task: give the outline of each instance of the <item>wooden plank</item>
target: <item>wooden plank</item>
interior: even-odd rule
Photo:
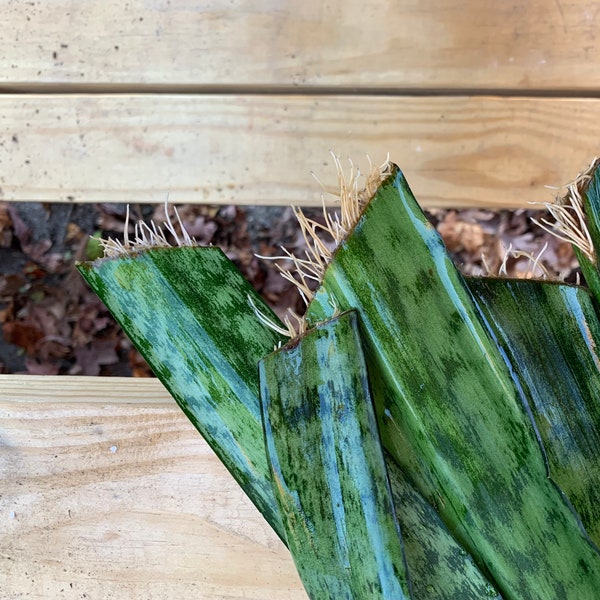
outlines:
[[[203,441],[157,380],[16,376],[0,376],[0,546],[1,598],[6,599],[88,598],[233,599],[277,599],[298,600],[306,598],[289,553]]]
[[[555,89],[567,91],[598,89],[600,40],[596,35],[600,16],[594,0],[487,2],[476,0],[344,0],[322,1],[220,0],[205,2],[152,0],[106,1],[101,3],[60,0],[49,2],[1,1],[2,29],[0,40],[0,85],[37,86],[47,84],[122,85],[131,90],[136,85],[240,86],[333,86],[390,89]]]
[[[418,198],[425,206],[473,206],[506,207],[526,206],[528,201],[549,201],[553,195],[542,186],[564,184],[584,168],[598,151],[597,126],[600,119],[600,99],[565,99],[462,97],[231,96],[227,95],[47,96],[0,95],[0,197],[8,200],[162,202],[170,195],[171,202],[191,202],[253,204],[319,204],[321,191],[309,173],[314,170],[325,184],[335,190],[336,177],[328,149],[356,159],[364,168],[366,152],[376,161],[383,160],[387,152],[403,168]]]

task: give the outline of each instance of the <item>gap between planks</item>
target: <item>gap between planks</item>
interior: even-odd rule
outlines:
[[[452,87],[439,88],[394,86],[384,87],[371,86],[315,85],[267,85],[243,84],[139,83],[75,83],[67,82],[61,83],[32,81],[15,83],[0,83],[0,94],[37,95],[164,95],[236,95],[259,96],[355,96],[450,97],[537,98],[571,99],[576,98],[600,98],[600,89],[593,87],[520,88],[516,87],[499,88],[492,81],[489,86],[476,88],[458,84]]]

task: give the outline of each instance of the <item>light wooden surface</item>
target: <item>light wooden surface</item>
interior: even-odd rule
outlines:
[[[554,195],[543,186],[564,184],[580,171],[599,150],[597,125],[600,121],[600,100],[547,98],[330,96],[152,95],[69,95],[19,96],[0,96],[0,137],[7,141],[0,146],[0,188],[3,198],[23,200],[162,202],[169,196],[171,202],[192,202],[254,204],[319,204],[322,190],[309,173],[313,170],[325,185],[336,190],[336,174],[328,151],[332,148],[343,157],[352,157],[368,171],[365,153],[378,163],[384,160],[387,152],[402,167],[418,199],[426,206],[477,206],[506,207],[527,206],[528,202],[551,201]]]
[[[306,598],[289,553],[219,462],[157,380],[0,376],[0,598],[57,598],[174,599],[271,599],[300,600]]]
[[[600,46],[595,34],[600,25],[600,11],[593,0],[496,2],[473,0],[336,1],[322,2],[216,0],[202,2],[154,0],[91,2],[0,2],[0,90],[20,93],[0,96],[0,200],[161,202],[169,192],[174,202],[316,204],[320,198],[309,172],[313,169],[327,184],[334,180],[327,151],[360,161],[367,151],[376,161],[387,154],[404,169],[420,199],[428,206],[517,206],[549,198],[542,186],[567,182],[599,152],[596,131],[600,85]]]
[[[592,0],[522,0],[503,2],[488,0],[306,0],[302,1],[236,0],[191,1],[143,0],[91,2],[56,0],[49,2],[18,2],[0,1],[2,28],[0,35],[0,60],[6,67],[0,71],[0,82],[6,86],[38,86],[46,84],[143,85],[233,87],[334,86],[387,89],[464,89],[560,90],[567,92],[597,89],[600,82],[598,24],[598,4]]]

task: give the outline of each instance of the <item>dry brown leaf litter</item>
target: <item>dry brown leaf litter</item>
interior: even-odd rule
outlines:
[[[145,363],[97,298],[73,269],[74,261],[88,258],[90,235],[101,230],[103,235],[124,236],[125,207],[121,205],[72,206],[34,203],[0,203],[0,372],[22,372],[42,374],[124,375],[145,376],[152,375]],[[304,254],[305,242],[290,208],[182,205],[177,209],[187,231],[201,243],[219,245],[238,266],[252,284],[282,316],[289,307],[301,312],[302,303],[295,287],[280,276],[272,262],[259,260],[254,254],[270,256],[279,254],[282,245],[298,256]],[[540,260],[546,268],[569,281],[574,281],[577,264],[569,244],[553,237],[530,221],[533,211],[488,211],[471,209],[432,211],[430,217],[443,237],[457,264],[468,274],[499,271],[507,248],[512,247],[536,255],[544,245],[549,245]],[[164,222],[164,207],[132,206],[131,225],[141,219]],[[528,273],[528,259],[508,257],[505,268],[510,276],[521,277]],[[321,210],[307,211],[311,219],[322,220]]]

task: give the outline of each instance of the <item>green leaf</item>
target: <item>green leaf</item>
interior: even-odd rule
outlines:
[[[547,282],[518,280],[468,278],[468,284],[518,379],[530,400],[530,409],[545,450],[551,478],[568,497],[587,532],[596,545],[600,545],[600,368],[600,326],[589,295],[583,288]]]
[[[273,476],[273,483],[286,530],[288,544],[306,589],[312,599],[401,599],[410,597],[404,554],[368,387],[366,368],[357,331],[355,313],[349,312],[331,321],[323,323],[260,362],[260,372],[266,440]]]
[[[358,309],[380,429],[385,446],[418,489],[436,509],[452,533],[490,577],[504,598],[534,599],[569,598],[594,598],[600,585],[600,557],[583,532],[568,503],[548,478],[543,455],[523,402],[500,353],[483,324],[462,277],[454,267],[439,236],[420,210],[402,174],[397,170],[381,187],[362,215],[354,230],[336,251],[309,309],[310,320],[324,320],[337,310]]]
[[[87,261],[93,261],[102,257],[104,252],[100,241],[101,239],[101,231],[96,231],[88,240],[85,249],[85,256]]]
[[[272,490],[265,450],[260,408],[257,366],[259,360],[273,349],[283,338],[260,323],[248,301],[248,295],[273,321],[278,319],[219,248],[179,247],[147,250],[137,254],[79,265],[80,272],[106,305],[162,382],[276,532],[285,539]]]

